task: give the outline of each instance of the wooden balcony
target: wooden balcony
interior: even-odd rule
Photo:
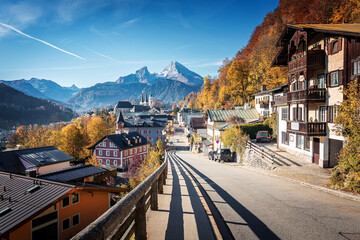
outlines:
[[[298,71],[303,70],[306,68],[325,68],[325,51],[323,50],[309,50],[307,56],[302,57],[292,60],[288,63],[288,73],[291,74]]]
[[[326,136],[327,123],[325,122],[316,122],[318,123],[310,122],[293,122],[289,121],[288,123],[287,121],[287,132],[296,134],[300,134],[308,136]]]
[[[286,105],[287,103],[287,94],[284,94],[284,96],[275,96],[274,99],[274,106]]]
[[[269,108],[269,103],[260,103],[260,108],[270,109]]]
[[[325,102],[326,100],[326,89],[306,89],[304,90],[296,91],[287,93],[287,102]]]

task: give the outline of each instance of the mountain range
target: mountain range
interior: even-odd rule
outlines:
[[[30,96],[52,101],[66,107],[70,107],[76,110],[87,110],[115,103],[120,100],[134,100],[138,102],[142,93],[152,94],[155,101],[170,102],[178,102],[191,92],[195,91],[199,91],[203,83],[203,78],[196,73],[188,69],[178,62],[174,61],[169,64],[161,73],[150,73],[146,66],[139,69],[135,73],[119,77],[116,81],[112,82],[99,83],[90,87],[80,89],[74,85],[70,87],[64,87],[50,80],[33,78],[29,80],[24,79],[9,81],[0,80],[0,82],[16,89]]]

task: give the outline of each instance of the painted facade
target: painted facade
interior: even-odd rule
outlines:
[[[277,44],[281,48],[277,56],[273,61],[273,65],[288,65],[288,86],[289,90],[277,99],[275,97],[275,103],[277,107],[278,127],[278,146],[308,161],[317,164],[322,167],[332,167],[337,165],[336,155],[343,147],[344,137],[336,133],[336,126],[334,121],[338,113],[338,107],[344,99],[342,90],[351,79],[353,74],[352,63],[360,54],[360,48],[350,44],[359,35],[360,31],[347,32],[343,24],[333,24],[329,26],[325,24],[306,24],[302,25],[287,25]]]

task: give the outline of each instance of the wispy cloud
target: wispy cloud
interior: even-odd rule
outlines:
[[[21,28],[24,28],[28,26],[37,22],[39,18],[43,15],[43,11],[41,7],[34,4],[27,2],[21,1],[16,3],[6,2],[1,2],[0,13],[0,22],[4,22],[10,25],[15,25]],[[4,28],[0,28],[0,37],[7,35],[11,30],[3,27]]]
[[[120,24],[119,28],[121,29],[132,26],[133,25],[141,20],[141,18],[135,18],[133,19],[132,19],[122,23],[123,24]]]
[[[86,60],[86,59],[79,56],[75,54],[62,49],[43,40],[36,38],[24,33],[21,31],[12,26],[2,23],[0,23],[1,26],[5,27],[14,31],[18,33],[19,34],[34,40],[38,41],[42,43],[58,50],[65,53],[73,56],[82,60]]]

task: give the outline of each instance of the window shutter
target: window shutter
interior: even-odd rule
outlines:
[[[344,81],[343,80],[343,70],[339,70],[338,73],[338,79],[339,85],[342,85]]]
[[[341,51],[342,49],[342,38],[338,38],[338,50]]]
[[[330,107],[328,106],[326,110],[327,112],[326,116],[327,114],[326,118],[327,116],[326,122],[330,122]]]
[[[327,48],[328,52],[328,55],[331,55],[331,43],[329,43],[327,47],[328,49]]]
[[[330,87],[330,75],[332,74],[328,73],[326,75],[326,83],[327,87]]]

